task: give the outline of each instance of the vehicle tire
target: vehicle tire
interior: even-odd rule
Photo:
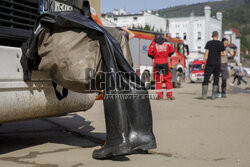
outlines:
[[[148,88],[149,90],[151,81],[150,73],[148,71],[144,71],[141,76],[142,83],[143,82],[147,84],[145,85],[147,90]]]
[[[183,73],[182,73],[178,71],[176,73],[176,79],[177,81],[173,83],[173,87],[176,88],[180,88],[181,86],[182,80],[183,82],[183,77],[184,77]]]

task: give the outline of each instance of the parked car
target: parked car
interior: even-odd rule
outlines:
[[[197,82],[203,82],[204,78],[204,70],[202,68],[202,60],[197,60],[193,61],[193,62],[190,68],[190,76],[189,76],[192,83]]]
[[[246,77],[250,77],[250,68],[244,68],[244,74]]]

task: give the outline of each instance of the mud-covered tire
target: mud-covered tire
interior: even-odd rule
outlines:
[[[151,77],[149,72],[148,71],[144,71],[141,76],[142,83],[143,82],[148,84],[145,85],[147,90],[148,89],[149,89],[151,81]]]
[[[180,88],[181,86],[181,84],[183,80],[183,73],[182,73],[178,71],[176,73],[176,82],[173,82],[173,87],[176,88]]]

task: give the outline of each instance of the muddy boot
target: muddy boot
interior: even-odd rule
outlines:
[[[218,88],[218,86],[216,85],[214,85],[212,91],[212,99],[216,99],[216,95]]]
[[[207,99],[208,85],[203,85],[202,88],[202,99],[205,99],[203,100]]]
[[[129,129],[129,139],[132,151],[136,151],[141,150],[146,151],[150,149],[155,149],[156,147],[156,142],[152,127],[153,122],[152,119],[152,114],[150,102],[149,103],[148,91],[133,91],[135,92],[131,92],[131,94],[135,94],[140,96],[141,97],[135,99],[131,98],[126,100],[127,106],[128,115]]]
[[[105,99],[103,103],[104,103],[104,110],[106,126],[106,142],[104,146],[100,149],[94,151],[92,157],[96,159],[105,159],[113,157],[111,156],[116,156],[130,154],[131,152],[128,137],[128,123],[126,110],[125,101],[120,99]]]

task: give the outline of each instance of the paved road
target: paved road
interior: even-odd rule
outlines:
[[[71,114],[61,117],[5,124],[0,127],[0,167],[78,167],[91,166],[110,167],[114,166],[143,167],[151,166],[166,167],[250,167],[250,92],[249,87],[230,87],[230,93],[227,99],[208,100],[204,101],[199,99],[201,92],[201,85],[186,83],[183,88],[176,89],[174,93],[177,99],[176,101],[160,101],[152,100],[152,105],[154,120],[154,130],[157,138],[158,148],[152,151],[148,154],[113,158],[112,160],[98,161],[91,158],[92,152],[97,147],[102,144],[105,138],[105,128],[102,101],[98,101],[90,111]]]

